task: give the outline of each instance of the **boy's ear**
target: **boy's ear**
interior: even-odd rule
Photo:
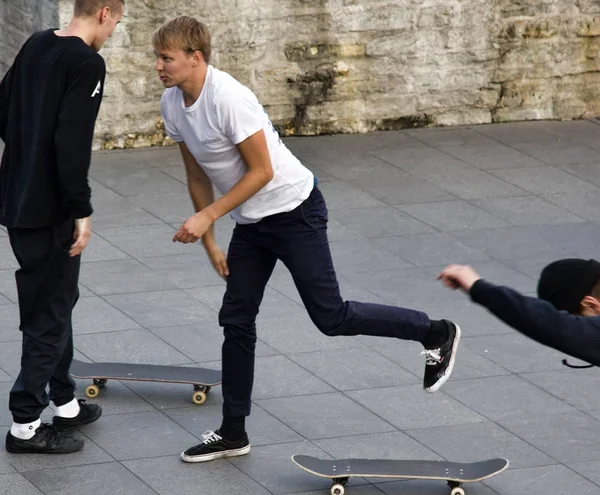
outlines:
[[[580,304],[581,308],[581,313],[586,316],[591,316],[600,315],[600,301],[592,296],[588,295],[583,298]]]

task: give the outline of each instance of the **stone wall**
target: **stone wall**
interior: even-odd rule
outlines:
[[[8,69],[22,44],[34,31],[49,27],[58,26],[59,19],[58,14],[57,0],[0,0],[0,77],[2,77]]]
[[[569,119],[600,114],[600,19],[600,0],[219,0],[127,0],[126,17],[102,52],[107,62],[108,70],[105,98],[97,126],[96,148],[133,147],[167,144],[160,119],[159,104],[162,87],[156,76],[150,37],[152,31],[168,18],[185,13],[200,18],[210,26],[213,36],[213,65],[227,71],[254,90],[283,135],[365,131],[427,125],[471,124],[530,119]],[[61,25],[66,23],[71,15],[72,0],[59,0]],[[7,0],[32,5],[51,1]],[[24,32],[34,25],[14,23]]]

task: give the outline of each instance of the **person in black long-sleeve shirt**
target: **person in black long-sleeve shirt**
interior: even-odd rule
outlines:
[[[16,272],[20,319],[23,342],[20,372],[10,393],[9,406],[14,422],[6,437],[6,450],[15,453],[68,453],[80,450],[84,441],[67,433],[100,417],[102,408],[74,399],[75,384],[69,374],[73,353],[72,312],[79,296],[78,285],[81,254],[91,234],[92,205],[88,176],[95,123],[103,95],[106,66],[98,51],[113,32],[123,13],[124,0],[75,0],[73,18],[65,30],[51,29],[35,33],[26,41],[0,84],[0,137],[5,143],[0,169],[0,224],[7,227],[10,243],[20,267]],[[51,400],[56,410],[51,424],[42,424],[39,417]]]
[[[600,263],[594,259],[589,260],[569,258],[553,262],[542,270],[538,283],[537,291],[539,298],[525,296],[510,288],[496,285],[483,279],[472,267],[463,265],[450,265],[442,271],[438,277],[444,285],[452,289],[463,289],[475,303],[480,304],[501,320],[523,334],[539,343],[596,366],[600,366]]]

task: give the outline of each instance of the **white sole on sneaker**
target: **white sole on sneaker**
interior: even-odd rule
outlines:
[[[206,462],[221,458],[230,457],[240,456],[245,455],[249,453],[251,449],[251,444],[239,449],[235,449],[207,454],[195,456],[189,456],[185,454],[185,452],[181,454],[181,459],[185,462],[189,463],[193,463]]]
[[[453,323],[456,329],[455,334],[450,360],[449,364],[443,376],[431,387],[426,389],[430,393],[436,392],[438,390],[447,382],[450,377],[452,373],[456,358],[457,349],[461,336],[461,328],[455,323]]]

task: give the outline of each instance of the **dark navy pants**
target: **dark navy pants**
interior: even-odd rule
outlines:
[[[62,224],[39,228],[9,228],[8,232],[11,245],[20,267],[16,272],[20,317],[20,329],[22,333],[22,351],[20,372],[10,393],[9,408],[16,423],[28,423],[36,421],[51,399],[59,407],[74,399],[75,382],[68,373],[73,356],[72,311],[79,297],[78,284],[81,256],[69,257],[69,250],[73,242],[74,221],[70,219]],[[49,396],[45,390],[49,387]]]
[[[345,301],[341,297],[327,238],[328,213],[325,201],[319,189],[315,187],[308,198],[293,211],[269,216],[254,224],[237,224],[234,229],[227,256],[229,271],[227,286],[219,316],[219,323],[224,329],[224,342],[222,350],[222,387],[224,400],[223,413],[226,417],[249,416],[254,374],[255,346],[257,338],[255,322],[267,283],[278,259],[288,268],[311,319],[319,330],[329,336],[341,336],[368,335],[422,341],[428,333],[430,322],[427,314],[414,310],[377,304]]]

